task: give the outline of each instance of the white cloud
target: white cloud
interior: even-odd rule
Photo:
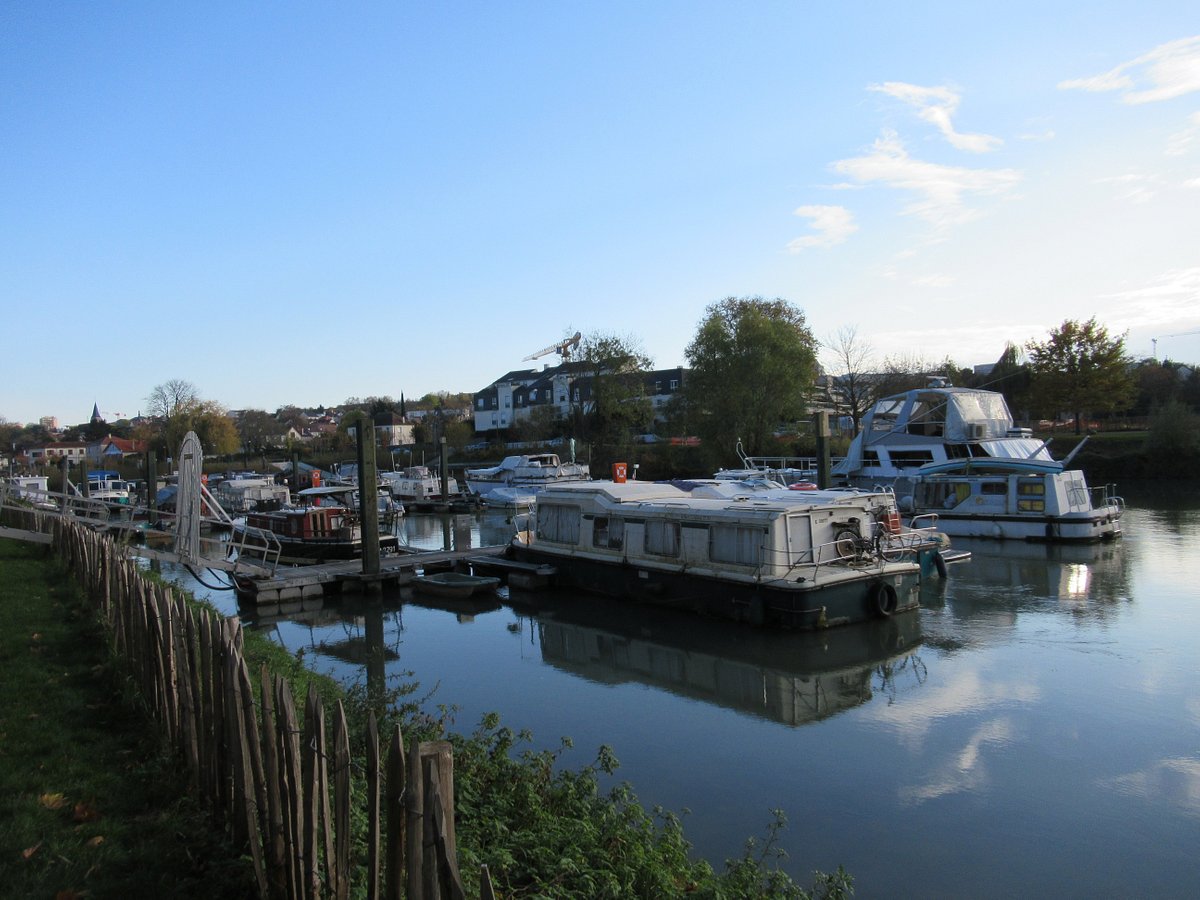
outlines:
[[[1024,133],[1020,135],[1018,139],[1029,142],[1046,142],[1054,140],[1056,136],[1055,130],[1047,129],[1046,131],[1038,133]]]
[[[1189,125],[1182,130],[1170,136],[1165,153],[1171,156],[1183,155],[1190,151],[1200,137],[1200,112],[1195,112],[1188,119]]]
[[[1162,44],[1142,56],[1121,64],[1105,73],[1089,77],[1062,81],[1057,86],[1061,89],[1076,89],[1095,92],[1121,91],[1122,102],[1129,104],[1138,104],[1171,99],[1200,90],[1200,35]]]
[[[1200,305],[1200,266],[1169,270],[1145,286],[1111,294],[1102,295],[1102,299],[1117,301],[1106,317],[1114,329],[1160,325],[1169,325],[1173,331],[1185,330],[1186,322],[1195,322]]]
[[[795,254],[808,247],[830,247],[844,242],[851,234],[859,229],[850,211],[840,206],[818,205],[799,206],[794,212],[795,215],[809,220],[812,228],[817,233],[797,238],[787,244],[788,252]]]
[[[913,280],[912,285],[920,287],[926,287],[943,288],[952,286],[956,280],[954,276],[938,273],[921,276]]]
[[[915,215],[939,227],[963,223],[978,217],[978,212],[967,207],[965,197],[995,195],[1007,192],[1022,179],[1022,173],[1012,169],[978,169],[941,165],[911,158],[895,133],[886,130],[866,155],[834,162],[833,169],[862,183],[878,182],[890,187],[916,194],[918,199],[903,210],[907,214]]]
[[[958,149],[977,153],[988,152],[1003,143],[999,138],[983,134],[961,133],[955,130],[952,119],[957,111],[961,98],[957,92],[945,87],[925,87],[899,82],[887,82],[868,86],[870,90],[884,93],[917,108],[919,118],[936,126],[951,145]]]
[[[988,782],[989,777],[983,756],[984,746],[991,745],[1003,747],[1013,742],[1015,729],[1008,719],[1004,717],[981,723],[969,739],[967,743],[955,756],[933,770],[923,784],[901,788],[899,797],[903,802],[919,804],[957,793],[969,791],[977,791]]]
[[[1189,188],[1200,189],[1200,177],[1196,177],[1183,182],[1183,187]]]
[[[1123,175],[1097,179],[1095,183],[1113,185],[1116,189],[1116,196],[1118,200],[1123,200],[1135,203],[1143,203],[1148,202],[1156,196],[1162,181],[1156,176],[1137,173],[1128,173]]]
[[[1125,795],[1141,798],[1156,804],[1167,803],[1192,816],[1200,816],[1200,760],[1191,757],[1164,758],[1143,770],[1112,778],[1100,779],[1099,785]]]

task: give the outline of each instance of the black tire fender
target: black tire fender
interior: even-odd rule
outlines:
[[[889,617],[896,611],[898,604],[898,596],[894,587],[886,582],[880,581],[875,583],[870,590],[869,598],[879,616],[885,618]]]

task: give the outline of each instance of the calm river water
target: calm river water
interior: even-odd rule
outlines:
[[[491,608],[438,609],[413,596],[386,597],[382,620],[389,679],[411,671],[430,703],[457,706],[456,730],[471,731],[485,712],[496,711],[513,729],[531,729],[536,746],[557,746],[562,735],[575,741],[566,764],[589,763],[602,743],[611,745],[642,803],[683,811],[687,838],[717,868],[751,836],[762,837],[776,807],[789,818],[780,840],[789,872],[806,884],[813,869],[847,868],[860,896],[1011,897],[1016,895],[1187,897],[1200,893],[1200,492],[1194,485],[1168,493],[1126,491],[1125,537],[1118,543],[1086,548],[956,541],[974,557],[922,589],[922,610],[887,622],[808,635],[779,635],[575,595],[507,593]],[[334,607],[291,621],[254,623],[293,651],[303,648],[311,665],[348,682],[362,681],[367,613]],[[502,515],[410,518],[398,528],[415,546],[502,544],[510,533]],[[228,593],[210,596],[226,612],[237,612]]]

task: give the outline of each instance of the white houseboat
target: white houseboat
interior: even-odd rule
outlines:
[[[574,462],[562,462],[556,453],[540,453],[505,457],[498,466],[466,469],[467,488],[473,493],[484,498],[497,488],[520,488],[536,493],[550,486],[571,482],[587,481],[591,477],[588,465]]]
[[[1120,537],[1123,502],[1111,485],[1089,489],[1082,471],[1064,470],[1060,462],[1008,460],[998,458],[961,460],[922,467],[913,481],[911,509],[914,516],[936,517],[937,527],[947,535],[1058,542],[1090,542]]]
[[[1119,536],[1123,505],[1110,486],[1094,491],[1088,488],[1083,472],[1066,470],[1074,454],[1061,462],[1053,459],[1044,440],[1034,438],[1030,429],[1016,427],[1002,393],[954,387],[936,379],[928,387],[881,398],[865,416],[861,432],[853,439],[846,457],[831,470],[836,481],[846,485],[871,489],[890,486],[902,511],[915,516],[938,515],[937,528],[950,536],[979,536],[1032,540],[1101,540]]]
[[[899,529],[899,520],[877,522],[870,495],[847,494],[834,501],[808,498],[797,490],[795,500],[697,497],[685,487],[669,483],[596,481],[556,485],[540,491],[530,527],[515,537],[512,550],[517,559],[554,566],[556,586],[596,591],[612,596],[687,608],[706,614],[796,629],[829,627],[915,610],[917,606],[921,566],[901,545],[886,540],[890,526]]]
[[[398,472],[379,471],[377,476],[380,485],[386,485],[395,499],[407,504],[422,504],[448,500],[462,495],[457,480],[447,474],[447,487],[444,494],[439,474],[426,465],[408,466]]]

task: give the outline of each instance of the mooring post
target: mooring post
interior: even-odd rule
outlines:
[[[147,507],[149,512],[149,519],[151,523],[157,523],[157,480],[156,453],[153,449],[146,452]]]
[[[372,418],[364,413],[359,420],[356,427],[359,503],[363,551],[362,556],[362,575],[367,576],[378,576],[380,572],[380,546],[379,531],[378,486],[376,467],[375,432]],[[377,588],[379,582],[373,582]]]
[[[440,476],[441,494],[443,502],[449,503],[448,480],[447,439],[443,436],[440,439]]]
[[[814,414],[814,430],[816,438],[818,475],[818,486],[822,489],[830,488],[831,478],[831,463],[829,415],[827,411],[819,411]]]
[[[295,492],[309,486],[301,482],[299,470],[299,454],[298,450],[293,449],[291,456],[291,470],[292,482],[291,487]]]

